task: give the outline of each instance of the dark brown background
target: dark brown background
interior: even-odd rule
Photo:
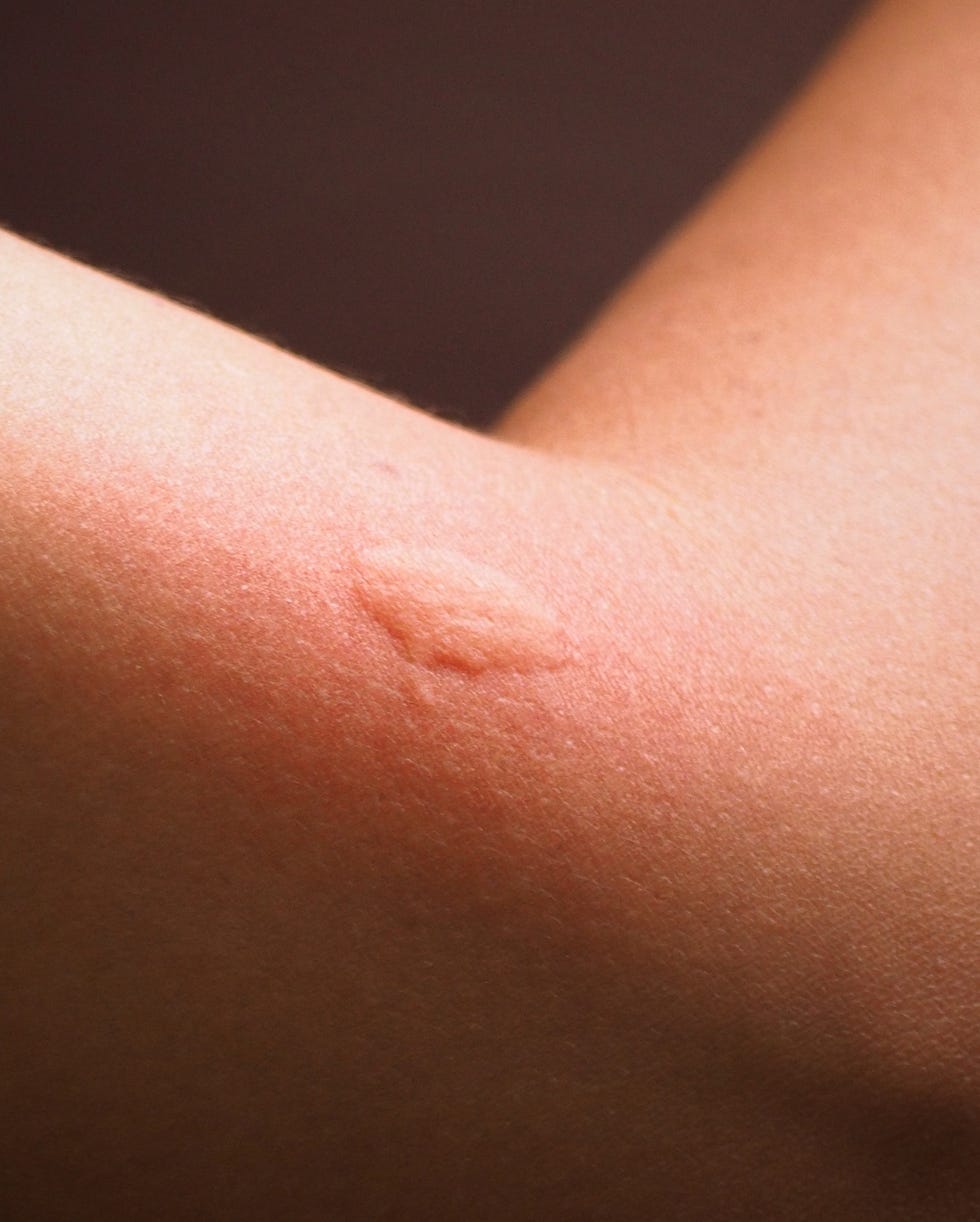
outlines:
[[[21,6],[0,30],[0,222],[186,299],[311,357],[461,420],[485,422],[568,338],[636,260],[719,174],[787,94],[856,7],[855,0],[652,0],[643,3],[366,0],[131,2]]]

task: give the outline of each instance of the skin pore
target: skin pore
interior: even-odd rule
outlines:
[[[980,604],[978,267],[980,16],[968,2],[880,5],[767,141],[488,438],[445,424],[158,298],[11,237],[0,237],[0,979],[0,1214],[16,1218],[972,1219],[980,1203],[980,768]]]

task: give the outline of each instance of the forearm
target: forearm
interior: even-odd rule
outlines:
[[[650,478],[710,500],[717,488],[738,483],[767,517],[772,500],[798,487],[805,455],[821,463],[825,479],[843,464],[841,483],[884,436],[894,461],[918,467],[920,454],[935,453],[949,487],[968,493],[974,482],[980,376],[980,247],[976,223],[980,200],[980,8],[966,0],[889,0],[873,6],[774,128],[636,276],[576,347],[518,403],[501,432],[559,451],[608,458]]]

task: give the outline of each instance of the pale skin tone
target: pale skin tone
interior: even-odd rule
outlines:
[[[9,236],[0,241],[0,1213],[11,1218],[456,1219],[974,1219],[980,1203],[980,8],[966,0],[906,0],[875,8],[776,130],[487,438],[443,423],[153,296]]]

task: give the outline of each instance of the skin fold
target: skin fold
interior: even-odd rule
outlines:
[[[7,235],[0,245],[0,1215],[14,1219],[973,1219],[980,1208],[980,352],[979,343],[980,16],[971,4],[932,0],[875,7],[792,111],[488,437],[448,425],[152,295]]]

